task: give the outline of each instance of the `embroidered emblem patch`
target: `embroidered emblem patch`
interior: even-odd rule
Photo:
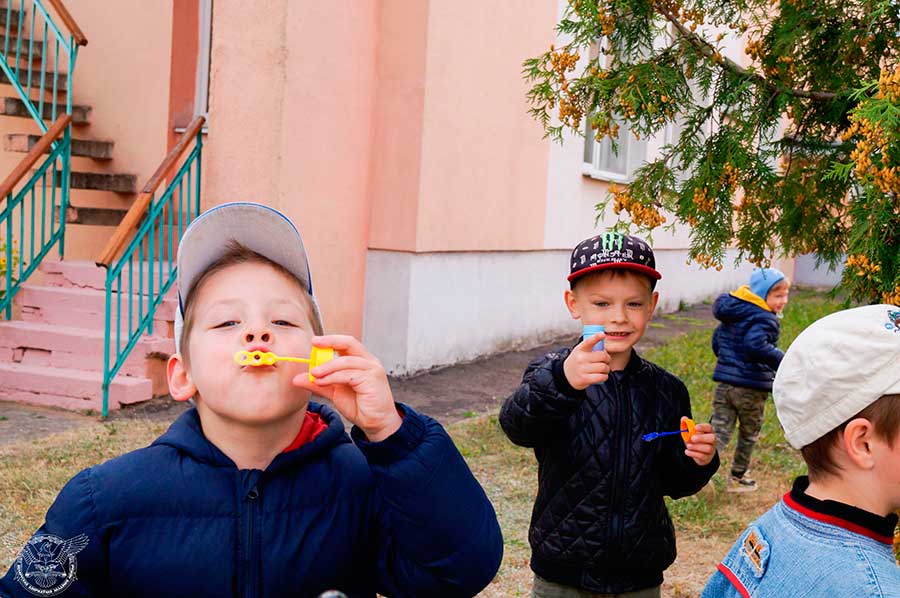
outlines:
[[[888,310],[888,316],[889,322],[885,323],[885,328],[894,332],[900,333],[900,310],[892,311],[894,310]]]
[[[741,555],[743,559],[751,565],[751,569],[755,577],[760,578],[764,575],[766,569],[769,553],[769,545],[762,534],[755,528],[751,528],[744,540]]]
[[[55,596],[66,590],[76,580],[76,555],[87,546],[89,539],[87,535],[82,534],[66,541],[54,535],[38,535],[29,540],[14,563],[15,577],[19,584],[29,592],[37,596]]]

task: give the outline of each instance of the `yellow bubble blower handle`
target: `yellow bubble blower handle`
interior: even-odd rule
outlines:
[[[327,362],[333,359],[335,355],[334,349],[330,348],[323,348],[312,346],[310,358],[303,358],[283,356],[278,356],[271,352],[255,351],[249,351],[243,350],[236,352],[233,359],[238,365],[261,366],[270,366],[280,361],[304,363],[308,363],[310,372],[314,368]],[[311,373],[308,375],[311,382],[315,382],[315,378]]]

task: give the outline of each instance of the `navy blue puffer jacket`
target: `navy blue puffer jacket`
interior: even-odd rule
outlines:
[[[501,426],[515,444],[533,448],[538,461],[538,492],[531,518],[529,541],[532,548],[531,568],[543,579],[593,592],[617,594],[658,586],[663,580],[662,572],[676,559],[675,532],[664,502],[665,495],[677,498],[697,493],[718,469],[718,456],[702,468],[686,455],[681,436],[669,436],[648,443],[641,438],[646,433],[677,430],[682,416],[692,416],[688,391],[680,379],[633,353],[625,370],[612,372],[607,381],[580,391],[571,387],[562,370],[569,348],[538,358],[528,366],[518,390],[504,402],[500,415]]]
[[[376,591],[389,596],[473,596],[493,578],[502,556],[502,538],[493,508],[440,424],[405,407],[402,428],[383,442],[370,443],[354,428],[352,444],[337,413],[325,406],[309,404],[329,425],[312,442],[277,456],[266,470],[238,470],[232,461],[204,437],[196,410],[187,411],[152,445],[80,472],[64,487],[47,514],[46,521],[0,584],[0,596],[33,597],[24,586],[46,590],[61,587],[71,575],[77,577],[59,596],[197,597],[266,596],[314,597],[329,589],[339,589],[351,597],[374,598]],[[22,584],[16,574],[28,575]]]
[[[717,362],[713,376],[713,380],[740,387],[771,391],[775,374],[784,354],[776,345],[780,334],[780,321],[764,301],[744,286],[734,292],[720,295],[714,303],[713,314],[720,322],[713,335],[712,348],[717,357]]]

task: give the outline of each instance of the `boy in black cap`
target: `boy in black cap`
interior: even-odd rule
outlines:
[[[686,445],[678,434],[647,441],[642,438],[649,433],[682,430],[682,417],[692,417],[688,390],[678,378],[638,356],[633,347],[642,336],[657,304],[656,282],[660,277],[652,250],[642,239],[608,232],[582,241],[572,252],[565,302],[571,316],[586,325],[604,325],[605,331],[588,337],[570,349],[564,348],[533,361],[526,370],[521,386],[505,401],[500,416],[501,427],[515,444],[534,448],[539,465],[539,487],[528,534],[532,551],[531,566],[535,574],[533,598],[611,595],[646,598],[659,597],[662,573],[676,558],[674,530],[662,497],[678,498],[696,493],[707,483],[719,465],[713,430],[709,424],[697,424],[695,432]],[[594,350],[602,340],[604,349]]]

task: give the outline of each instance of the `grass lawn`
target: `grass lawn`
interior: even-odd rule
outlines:
[[[164,431],[166,424],[121,420],[5,447],[0,452],[0,533],[0,567],[5,572],[24,543],[43,521],[43,516],[62,485],[79,470],[149,443]],[[741,495],[725,494],[723,480],[717,474],[712,488],[694,497],[668,503],[678,532],[679,558],[666,575],[665,597],[697,596],[717,563],[745,525],[774,504],[788,488],[793,477],[805,471],[798,453],[786,445],[772,405],[768,405],[761,439],[754,455],[753,472],[762,487],[757,493]],[[494,504],[504,531],[505,555],[500,574],[482,596],[530,596],[531,578],[527,532],[536,483],[536,469],[532,451],[513,446],[502,433],[495,414],[466,420],[450,426],[449,431]],[[714,385],[710,377],[714,364],[708,331],[687,334],[648,352],[645,356],[684,379],[691,393],[695,419],[708,422]],[[810,290],[793,293],[784,321],[780,346],[785,347],[811,322],[839,308],[838,303]],[[724,457],[725,469],[733,444]]]

